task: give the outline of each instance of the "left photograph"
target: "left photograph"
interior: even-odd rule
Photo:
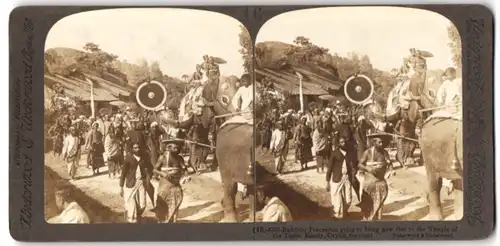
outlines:
[[[216,12],[182,9],[112,9],[84,12],[65,17],[56,23],[48,33],[45,45],[44,87],[45,205],[45,220],[51,224],[80,223],[199,223],[254,222],[252,185],[253,181],[252,151],[253,143],[253,106],[254,96],[252,66],[253,43],[248,32],[236,19]]]

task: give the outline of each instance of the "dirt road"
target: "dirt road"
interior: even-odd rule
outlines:
[[[285,169],[288,174],[281,175],[275,185],[275,195],[281,198],[290,209],[295,220],[330,220],[331,206],[329,193],[325,189],[325,179],[324,174],[316,173],[315,162],[309,162],[309,170],[299,171],[301,165],[294,163],[293,151],[290,152]],[[103,174],[96,176],[91,176],[91,171],[85,167],[85,155],[81,160],[78,174],[81,178],[70,183],[75,187],[74,194],[75,198],[89,214],[94,223],[124,222],[123,200],[119,195],[118,179],[109,179],[106,173],[106,168],[102,168]],[[389,194],[383,209],[383,220],[424,220],[429,211],[425,197],[426,185],[425,171],[423,167],[411,167],[407,169],[398,169],[395,176],[388,180]],[[179,223],[210,223],[219,222],[223,216],[223,211],[220,202],[222,195],[219,172],[211,172],[198,175],[192,175],[190,181],[183,185],[184,193],[184,199],[179,214]],[[53,187],[55,182],[68,182],[65,164],[60,160],[48,154],[46,158],[45,180],[46,202],[46,219],[56,215],[53,199]],[[453,219],[453,212],[452,197],[447,195],[443,189],[442,194],[445,218],[449,220]],[[248,220],[248,205],[246,200],[241,201],[241,194],[237,196],[238,212],[241,220]],[[361,219],[359,208],[351,206],[348,220],[357,220]],[[155,222],[154,214],[148,210],[152,208],[150,200],[145,214],[146,222]],[[358,202],[355,197],[353,203]]]
[[[76,200],[88,213],[93,223],[108,223],[125,222],[123,204],[123,200],[119,194],[119,179],[111,179],[108,177],[106,167],[101,168],[101,175],[93,176],[91,170],[85,167],[85,156],[82,157],[77,175],[80,178],[74,181],[68,181],[65,164],[59,158],[54,158],[51,154],[47,154],[45,158],[45,188],[46,202],[45,217],[49,218],[56,215],[55,205],[53,200],[54,194],[54,186],[56,182],[70,182],[74,188],[73,193]],[[209,174],[193,175],[189,181],[183,185],[184,197],[178,216],[178,223],[211,223],[220,221],[223,216],[223,211],[219,201],[222,197],[222,191],[217,171]],[[242,221],[248,219],[248,204],[247,200],[241,201],[241,193],[237,198],[237,210]],[[144,214],[145,218],[145,223],[150,223],[155,222],[155,214],[148,210],[152,209],[151,201],[148,199],[147,209]],[[156,182],[152,184],[156,187]]]
[[[326,182],[324,173],[317,173],[316,168],[316,162],[308,162],[308,170],[300,171],[300,164],[295,163],[294,152],[291,148],[284,168],[285,174],[279,176],[280,181],[277,185],[276,190],[276,195],[280,197],[289,207],[294,216],[294,220],[330,220],[331,206],[330,199],[330,194],[325,189]],[[427,181],[424,167],[414,166],[407,169],[399,167],[396,163],[396,175],[388,179],[389,193],[383,208],[383,220],[395,221],[416,220],[425,220],[428,213],[428,207],[426,197]],[[444,188],[441,195],[444,208],[445,220],[454,220],[453,205],[453,197],[447,195],[446,190]],[[348,220],[361,220],[360,209],[354,205],[349,210],[349,215]],[[358,202],[355,195],[353,199],[353,205]],[[390,153],[394,158],[394,152]],[[415,152],[418,156],[419,151]]]

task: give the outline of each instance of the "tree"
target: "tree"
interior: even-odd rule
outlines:
[[[254,70],[253,69],[253,42],[249,33],[247,29],[242,25],[240,25],[239,41],[240,43],[241,48],[239,51],[242,57],[244,70],[247,74]]]
[[[360,62],[359,54],[355,52],[349,52],[348,55],[348,57],[354,64],[359,66]]]
[[[101,51],[101,50],[97,44],[90,42],[88,42],[88,44],[87,42],[83,48],[86,51],[92,53],[96,53]]]
[[[113,63],[117,60],[118,56],[101,50],[97,44],[89,42],[84,45],[83,49],[87,51],[79,55],[76,59],[77,62],[85,67],[90,70],[102,72],[107,71],[111,71],[115,70]]]
[[[160,67],[159,63],[156,61],[154,61],[149,68],[150,76],[152,78],[157,78],[163,76],[163,74]]]
[[[360,73],[367,74],[365,75],[370,76],[370,74],[373,69],[373,67],[369,58],[367,55],[363,55],[359,61],[359,67]]]
[[[306,63],[312,61],[321,62],[323,58],[328,52],[329,50],[311,43],[310,39],[303,36],[297,36],[293,42],[297,45],[291,46],[289,50],[287,51],[287,55],[292,56],[293,61],[300,63]]]
[[[49,73],[50,72],[53,65],[56,64],[57,56],[57,55],[52,52],[45,52],[44,57],[44,71],[45,73]]]
[[[455,65],[459,68],[461,68],[462,64],[462,50],[461,52],[462,47],[460,35],[457,29],[453,23],[449,23],[451,24],[447,27],[448,36],[450,40],[451,41],[447,44],[451,49],[452,55],[452,59]]]

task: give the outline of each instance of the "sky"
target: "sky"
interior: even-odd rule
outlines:
[[[56,47],[67,47],[81,50],[87,41],[98,44],[102,50],[118,55],[120,60],[124,59],[134,63],[143,58],[149,62],[158,61],[164,74],[174,77],[180,77],[184,74],[192,74],[195,70],[196,64],[201,64],[203,54],[224,58],[228,63],[220,65],[221,75],[235,75],[239,77],[244,71],[242,66],[243,61],[238,51],[240,47],[238,34],[240,33],[240,24],[237,20],[225,15],[208,11],[164,8],[162,9],[121,9],[92,11],[71,15],[60,20],[50,30],[45,43],[45,50]]]
[[[427,59],[428,69],[444,69],[453,65],[451,50],[447,45],[449,41],[447,28],[451,23],[447,18],[431,11],[417,9],[394,7],[327,7],[289,12],[276,16],[264,24],[259,31],[256,42],[271,41],[279,41],[287,43],[292,43],[296,36],[306,36],[312,43],[329,49],[330,53],[337,53],[342,56],[347,56],[347,52],[355,52],[368,55],[375,68],[388,71],[394,68],[399,68],[402,64],[403,57],[408,56],[410,47],[431,52],[435,57]]]

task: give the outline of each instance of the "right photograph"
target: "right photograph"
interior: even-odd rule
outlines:
[[[293,11],[273,17],[262,26],[256,38],[255,55],[255,133],[256,189],[256,222],[282,222],[319,220],[378,221],[461,220],[463,215],[462,56],[460,35],[452,22],[438,13],[421,9],[397,7],[328,7]]]

